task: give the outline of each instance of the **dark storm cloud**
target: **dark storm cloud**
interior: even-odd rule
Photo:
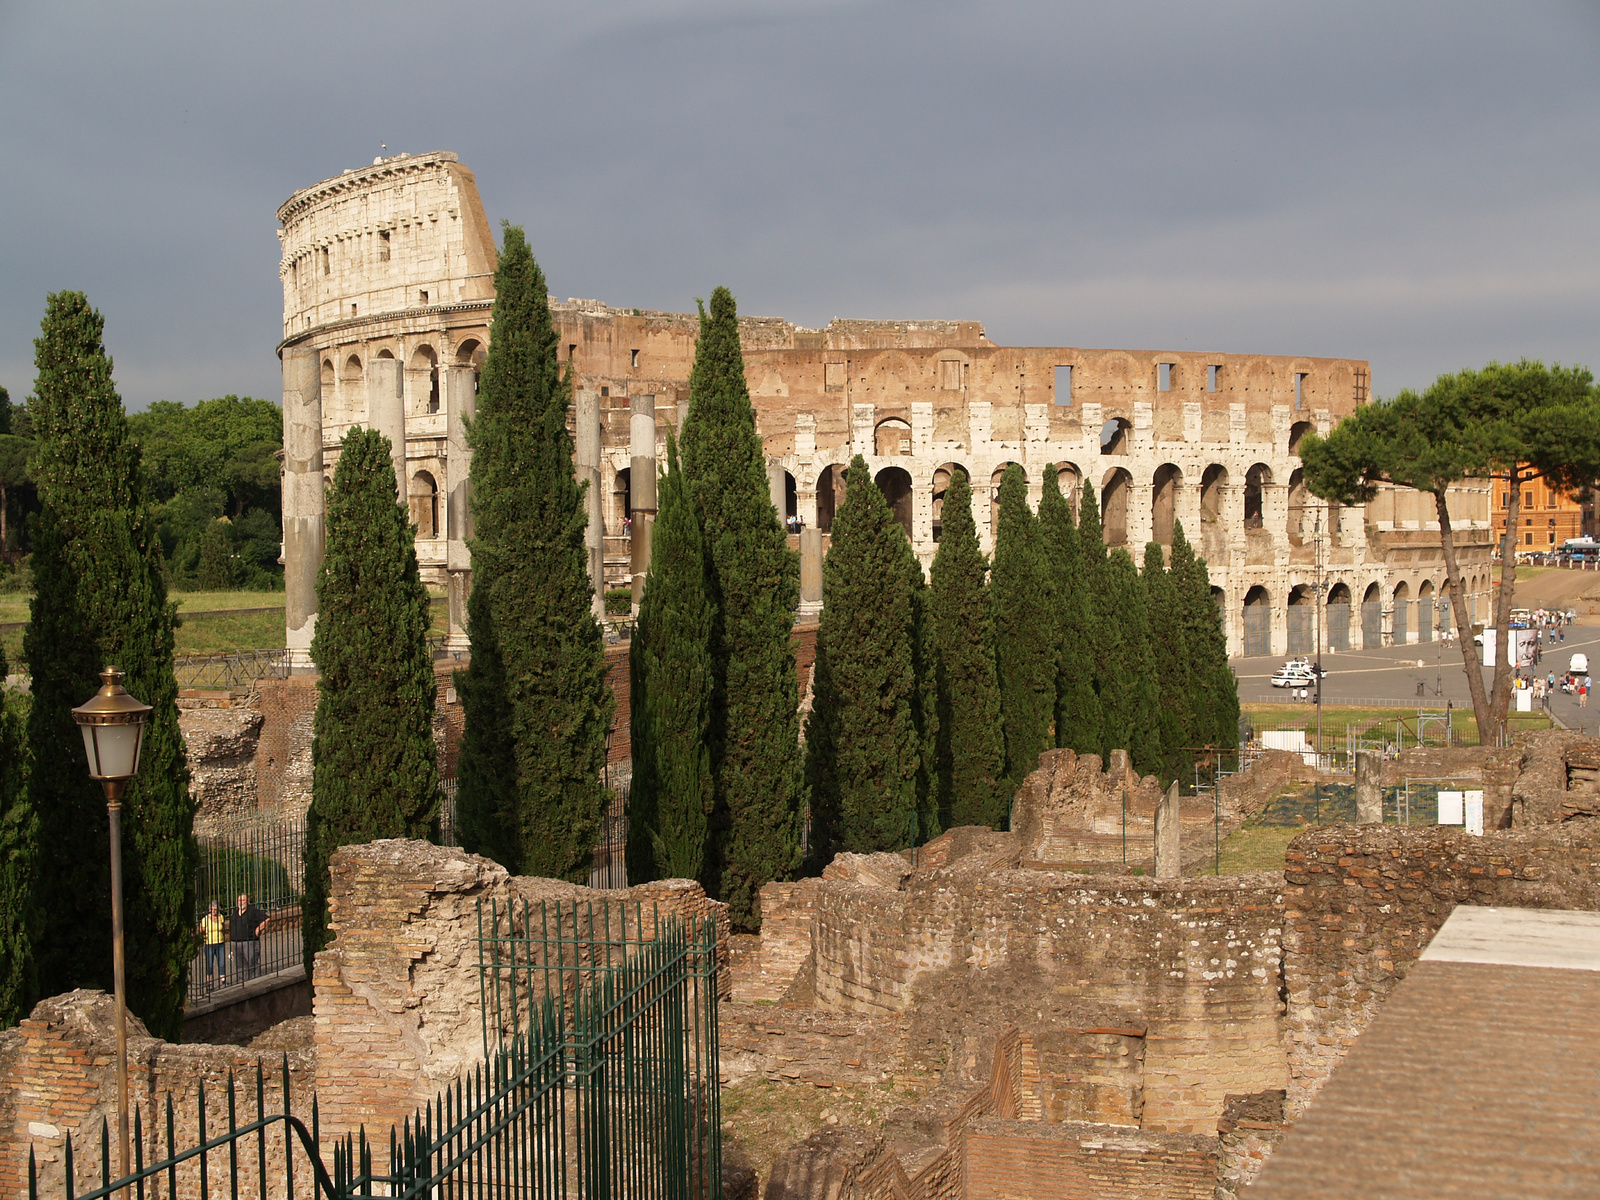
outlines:
[[[557,293],[680,310],[724,281],[745,310],[819,325],[833,316],[949,316],[983,320],[998,342],[1370,356],[1379,391],[1424,384],[1440,371],[1519,354],[1596,364],[1600,108],[1593,64],[1600,28],[1592,4],[1216,4],[738,3],[121,5],[0,3],[0,379],[19,399],[32,385],[31,344],[47,291],[82,287],[105,313],[120,386],[131,405],[236,392],[276,396],[280,311],[274,209],[295,190],[389,150],[453,149],[475,170],[490,217],[524,223]]]

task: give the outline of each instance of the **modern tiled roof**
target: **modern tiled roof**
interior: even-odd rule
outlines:
[[[1600,1197],[1600,914],[1457,907],[1456,909],[1246,1193],[1250,1200],[1438,1200],[1456,1197]]]

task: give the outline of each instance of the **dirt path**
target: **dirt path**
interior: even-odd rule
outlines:
[[[1519,579],[1516,584],[1515,599],[1517,606],[1532,609],[1543,607],[1572,606],[1583,612],[1587,606],[1580,602],[1588,601],[1593,605],[1600,605],[1600,570],[1579,570],[1553,567],[1540,569],[1531,578]]]

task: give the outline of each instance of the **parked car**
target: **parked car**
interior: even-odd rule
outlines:
[[[1285,666],[1270,678],[1271,685],[1275,687],[1313,687],[1316,683],[1316,678],[1311,671]]]
[[[1326,668],[1320,668],[1312,659],[1302,657],[1289,659],[1285,664],[1284,669],[1301,671],[1309,674],[1314,677],[1320,675],[1325,676],[1327,673]]]

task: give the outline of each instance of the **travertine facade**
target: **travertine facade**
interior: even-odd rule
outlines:
[[[820,560],[851,456],[863,454],[926,565],[936,552],[944,488],[957,466],[969,472],[981,497],[1012,461],[1026,469],[1035,501],[1050,470],[1074,498],[1085,480],[1101,491],[1107,541],[1140,557],[1147,541],[1170,542],[1176,520],[1207,560],[1233,654],[1313,651],[1322,596],[1321,642],[1329,649],[1430,640],[1441,621],[1444,574],[1432,501],[1411,491],[1387,491],[1362,512],[1317,504],[1303,486],[1296,446],[1306,431],[1325,432],[1371,396],[1368,363],[1347,359],[995,345],[975,321],[834,321],[819,331],[768,318],[744,318],[741,339],[775,504],[793,522],[802,559],[802,606],[820,603]],[[370,423],[406,445],[396,471],[418,527],[419,557],[433,582],[452,581],[452,636],[464,647],[461,604],[468,581],[465,418],[472,416],[476,371],[488,344],[495,247],[470,174],[448,153],[387,158],[297,193],[282,207],[286,453],[285,534],[291,649],[309,647],[322,494],[310,481],[331,470],[339,439],[351,424]],[[578,472],[592,481],[592,571],[614,587],[640,576],[648,553],[653,486],[657,450],[686,415],[697,319],[688,314],[612,308],[594,299],[552,303],[564,361],[572,364]],[[1488,486],[1460,488],[1451,507],[1472,606],[1486,611],[1490,522]],[[993,514],[979,506],[979,534],[989,549]]]

